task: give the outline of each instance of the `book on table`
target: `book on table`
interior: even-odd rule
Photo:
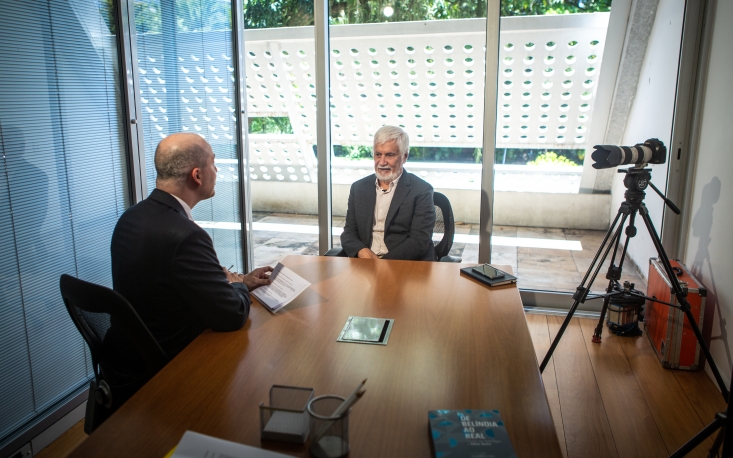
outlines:
[[[504,424],[498,410],[472,410],[432,410],[428,412],[431,439],[435,458],[512,458],[516,457]]]
[[[491,287],[509,284],[516,283],[517,277],[487,264],[483,264],[483,265],[468,267],[460,269],[461,274],[468,276]],[[499,275],[488,275],[484,273],[482,268],[490,269]]]

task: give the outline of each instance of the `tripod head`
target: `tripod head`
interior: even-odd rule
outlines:
[[[627,190],[624,195],[626,201],[630,204],[639,205],[643,200],[646,195],[644,191],[650,186],[660,197],[665,203],[674,213],[679,215],[681,212],[677,206],[670,200],[666,198],[663,194],[651,181],[651,168],[644,168],[644,165],[637,167],[631,167],[627,169],[619,169],[617,173],[625,173],[627,177],[624,177],[623,183]]]

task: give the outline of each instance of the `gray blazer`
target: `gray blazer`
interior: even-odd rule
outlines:
[[[431,185],[405,170],[399,180],[385,222],[385,243],[389,251],[383,259],[422,260],[435,261],[435,255],[432,234],[436,218],[433,199],[433,189]],[[348,257],[355,257],[362,248],[372,248],[372,230],[374,223],[374,210],[376,202],[375,173],[353,183],[351,187],[344,230],[341,236],[341,244]]]

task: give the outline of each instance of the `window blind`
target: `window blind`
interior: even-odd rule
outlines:
[[[217,179],[215,196],[196,205],[192,212],[193,218],[203,226],[212,238],[221,264],[225,266],[235,265],[233,270],[242,271],[241,242],[238,183],[240,166],[237,157],[235,75],[234,70],[231,2],[215,0],[141,0],[135,2],[135,21],[138,62],[138,76],[142,114],[141,120],[144,138],[148,191],[154,190],[156,174],[153,162],[155,150],[161,139],[172,133],[187,132],[199,134],[210,143],[216,156],[216,165],[221,169]]]
[[[86,345],[67,314],[57,285],[64,272],[95,283],[111,286],[109,243],[116,220],[129,204],[128,185],[115,23],[110,1],[86,0],[16,0],[0,2],[0,183],[0,367],[0,447],[64,402],[65,398],[87,384],[93,370]]]

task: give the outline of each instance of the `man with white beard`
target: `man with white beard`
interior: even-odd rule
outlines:
[[[375,173],[353,183],[350,191],[345,226],[341,238],[341,244],[347,256],[371,259],[392,259],[436,261],[432,237],[435,215],[432,186],[420,178],[404,170],[403,166],[409,156],[409,137],[400,127],[384,126],[377,131],[374,137],[373,152]]]

